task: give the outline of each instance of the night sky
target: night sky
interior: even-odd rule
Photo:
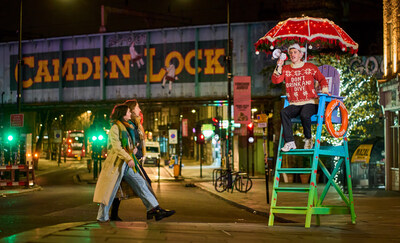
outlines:
[[[95,0],[23,0],[23,40],[98,33],[101,25],[101,4],[113,9],[107,16],[106,28],[108,32],[187,26],[215,24],[221,24],[226,23],[226,0],[220,0]],[[308,16],[318,15],[318,11],[334,12],[336,18],[332,20],[343,28],[360,46],[359,55],[377,55],[382,54],[382,0],[336,0],[324,1],[332,4],[330,9],[315,9],[315,0],[231,0],[231,22],[251,22],[271,20],[285,20],[287,15],[299,16],[301,11],[295,10],[291,7],[294,3],[298,6],[304,6],[305,12]],[[0,12],[0,42],[18,41],[19,11],[20,0],[0,0],[1,5]]]

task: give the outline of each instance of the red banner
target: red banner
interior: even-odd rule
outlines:
[[[249,76],[235,76],[234,79],[234,89],[233,93],[234,101],[234,119],[235,123],[247,124],[251,122],[251,77]]]
[[[188,119],[182,119],[182,137],[187,137],[188,135]]]

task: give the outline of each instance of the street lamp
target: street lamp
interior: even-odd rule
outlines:
[[[230,158],[232,150],[231,131],[231,108],[232,104],[231,99],[231,83],[232,79],[231,60],[231,44],[230,23],[230,0],[227,0],[227,19],[228,37],[227,48],[228,54],[226,57],[227,68],[228,88],[228,92],[227,96],[228,102],[228,125],[227,129],[228,139],[228,144],[227,142],[228,147],[226,153],[226,165],[228,170],[230,167]]]

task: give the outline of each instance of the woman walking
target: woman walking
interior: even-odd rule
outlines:
[[[109,210],[120,185],[122,178],[129,184],[134,191],[142,200],[147,210],[147,219],[151,219],[154,217],[157,221],[169,216],[173,215],[175,211],[165,210],[159,207],[158,201],[149,189],[145,180],[138,174],[139,166],[133,155],[135,149],[133,141],[127,129],[132,127],[128,122],[131,118],[131,111],[127,105],[116,105],[112,111],[111,118],[113,124],[109,132],[108,145],[108,155],[106,160],[104,161],[101,173],[97,182],[94,194],[94,202],[100,203],[97,219],[100,222],[106,222],[110,220],[109,215]]]
[[[145,138],[144,131],[143,127],[141,123],[142,118],[141,115],[141,110],[138,103],[136,99],[124,101],[124,105],[127,105],[131,111],[131,118],[128,122],[131,126],[127,127],[127,130],[131,136],[133,142],[136,146],[134,153],[136,157],[139,162],[139,174],[145,179],[148,184],[147,186],[152,193],[151,181],[142,166],[145,158]],[[113,221],[123,221],[118,215],[119,207],[122,200],[128,198],[135,197],[135,193],[131,191],[126,184],[128,183],[122,177],[121,186],[121,192],[117,194],[113,201],[111,209],[111,215],[110,220]]]

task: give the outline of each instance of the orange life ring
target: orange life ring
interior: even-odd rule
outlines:
[[[325,123],[328,131],[332,136],[337,138],[343,136],[345,133],[347,129],[348,125],[348,112],[344,104],[340,100],[336,99],[334,99],[327,105],[325,113]],[[332,124],[332,114],[338,105],[340,110],[341,116],[341,120],[342,124],[338,132],[335,130]]]

